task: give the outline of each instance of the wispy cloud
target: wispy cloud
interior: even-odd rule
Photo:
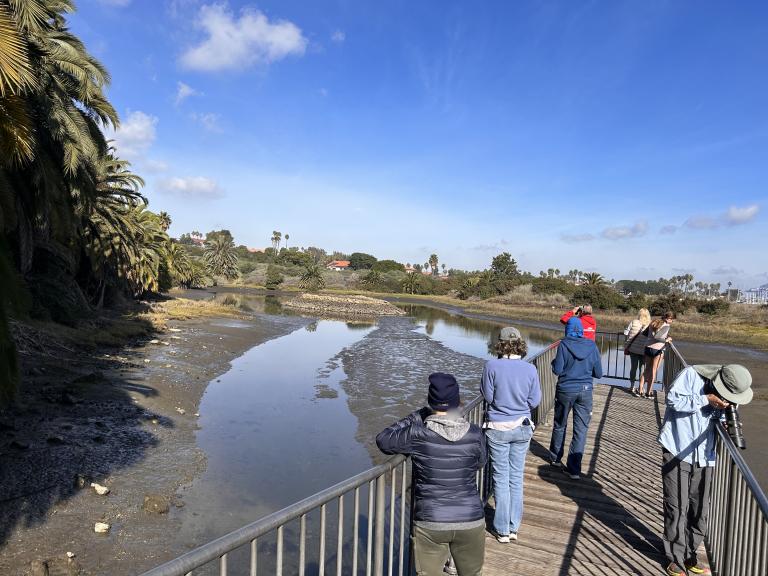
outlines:
[[[182,65],[190,69],[205,71],[233,70],[255,65],[265,65],[282,59],[290,55],[303,55],[308,42],[300,28],[291,22],[282,20],[271,23],[263,13],[257,10],[247,8],[242,10],[239,18],[232,14],[226,4],[212,4],[201,6],[196,24],[205,32],[206,36],[202,42],[184,52],[181,58]]]
[[[726,266],[722,265],[718,267],[713,269],[711,273],[714,275],[725,276],[729,276],[742,274],[745,272],[732,266]]]
[[[124,7],[130,4],[132,0],[98,0],[99,3],[106,5],[120,7]]]
[[[714,229],[719,226],[719,222],[714,218],[709,216],[699,215],[687,219],[683,225],[688,228],[702,230]]]
[[[611,240],[617,240],[640,237],[646,235],[649,226],[645,220],[637,222],[631,226],[608,227],[601,232],[601,237]]]
[[[672,271],[676,273],[677,274],[693,274],[697,271],[696,270],[695,268],[672,268]]]
[[[583,234],[561,234],[561,240],[567,243],[577,243],[593,241],[596,237],[594,235],[587,233]]]
[[[724,221],[729,225],[739,225],[747,223],[753,220],[758,215],[760,208],[756,203],[745,207],[741,207],[731,206],[723,217]]]
[[[148,159],[142,163],[142,168],[148,172],[153,173],[161,173],[167,171],[169,167],[167,163],[163,161],[155,159]]]
[[[472,250],[484,252],[495,252],[499,253],[504,251],[505,247],[510,243],[506,240],[502,239],[497,242],[492,244],[483,244],[477,245],[472,247]]]
[[[224,195],[223,191],[215,180],[206,177],[199,176],[195,177],[177,177],[161,180],[158,185],[160,190],[166,193],[190,199],[201,199],[205,200],[219,198]]]
[[[198,91],[183,82],[179,81],[177,84],[177,90],[175,98],[175,105],[178,106],[185,100],[190,97],[195,96],[200,94]]]
[[[344,42],[346,38],[346,33],[340,30],[335,30],[331,35],[331,41],[335,43],[340,44]]]
[[[191,118],[209,132],[219,133],[223,132],[220,123],[221,118],[219,114],[215,113],[192,113]]]
[[[158,122],[158,118],[140,111],[134,111],[129,113],[116,131],[107,130],[107,138],[115,140],[115,146],[120,157],[131,160],[135,160],[145,154],[156,138],[156,126]]]
[[[680,226],[672,225],[665,225],[660,228],[660,233],[663,234],[668,235],[675,234],[679,227]]]

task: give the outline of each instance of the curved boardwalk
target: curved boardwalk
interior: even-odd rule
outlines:
[[[536,430],[526,462],[524,503],[525,509],[518,542],[502,545],[489,535],[486,541],[486,560],[484,572],[486,576],[517,574],[529,576],[547,576],[625,574],[655,575],[664,574],[662,501],[662,489],[660,473],[661,451],[656,439],[663,414],[662,392],[658,401],[640,399],[629,394],[626,388],[599,385],[595,387],[593,414],[584,460],[585,478],[573,480],[547,462],[551,425],[542,425]]]

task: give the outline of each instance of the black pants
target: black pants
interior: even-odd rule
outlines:
[[[665,552],[668,562],[675,562],[682,568],[684,564],[693,565],[697,563],[696,551],[705,537],[709,505],[712,468],[691,465],[676,458],[669,452],[664,449],[662,470],[664,515],[664,538]]]

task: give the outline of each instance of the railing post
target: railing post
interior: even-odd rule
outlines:
[[[374,550],[374,576],[383,576],[384,562],[384,541],[386,513],[386,506],[384,473],[376,479],[375,527]]]
[[[716,566],[716,573],[720,576],[729,576],[731,573],[731,558],[736,538],[742,536],[735,534],[736,506],[737,501],[736,492],[739,471],[734,462],[729,459],[727,461],[730,466],[727,495],[727,502],[725,507],[726,519],[726,529],[724,541],[724,549],[720,566]]]

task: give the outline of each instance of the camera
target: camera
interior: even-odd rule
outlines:
[[[576,311],[574,315],[577,316],[581,316],[583,312],[583,306],[579,306]]]
[[[742,450],[746,448],[746,443],[742,433],[742,423],[739,416],[737,406],[733,404],[729,404],[725,410],[727,430],[730,437],[736,446]]]

